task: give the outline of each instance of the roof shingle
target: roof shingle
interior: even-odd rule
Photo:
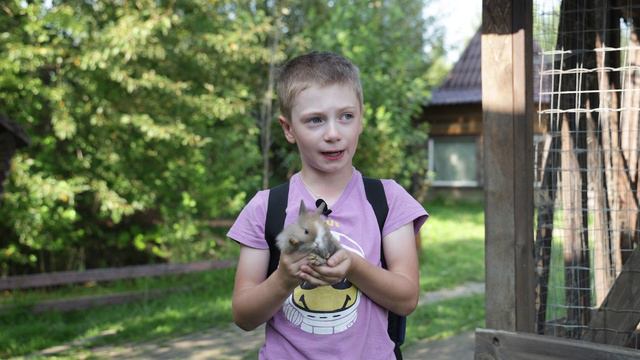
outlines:
[[[432,98],[427,105],[444,105],[463,104],[482,103],[481,61],[481,32],[479,29],[472,38],[460,57],[442,84],[432,92]],[[533,65],[534,71],[534,98],[537,102],[538,97],[539,81],[538,73],[540,61],[538,56],[535,56]],[[534,41],[534,54],[539,53],[539,48]]]

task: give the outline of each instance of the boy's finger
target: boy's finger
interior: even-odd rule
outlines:
[[[341,262],[345,261],[348,256],[344,250],[339,250],[339,251],[332,255],[327,261],[327,263],[330,267],[334,267],[341,263]]]
[[[306,259],[308,255],[307,253],[296,252],[289,255],[291,260],[295,263],[299,262],[304,259]]]
[[[329,283],[303,272],[303,273],[300,274],[300,277],[305,281],[315,286],[322,286],[329,285]]]
[[[311,276],[316,278],[320,278],[322,275],[312,267],[308,265],[304,265],[300,267],[301,271]]]

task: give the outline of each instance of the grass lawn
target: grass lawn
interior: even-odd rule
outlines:
[[[484,319],[485,314],[484,309],[484,295],[473,295],[475,296],[456,298],[442,301],[432,304],[428,304],[419,308],[407,318],[407,324],[405,346],[410,345],[416,341],[424,339],[435,340],[449,337],[465,331],[470,331],[480,327],[484,327],[485,322]]]
[[[433,291],[446,288],[451,288],[469,282],[484,282],[484,209],[482,203],[437,201],[424,205],[431,216],[422,229],[422,250],[420,257],[421,291]],[[405,347],[421,339],[441,339],[484,326],[484,295],[476,295],[468,297],[457,298],[426,305],[419,308],[407,318]]]
[[[31,314],[26,303],[14,310],[0,314],[0,358],[22,355],[74,341],[84,341],[83,347],[110,344],[117,344],[132,341],[157,340],[194,332],[231,322],[231,296],[234,269],[228,269],[185,275],[173,276],[162,279],[148,279],[144,286],[150,289],[167,287],[167,283],[180,284],[179,286],[189,286],[190,290],[173,293],[160,299],[136,302],[128,304],[101,307],[65,313],[51,312],[40,314]],[[21,303],[19,293],[14,301]],[[122,284],[114,288],[128,287]],[[145,281],[137,280],[138,284]],[[100,334],[110,334],[105,337]]]
[[[423,291],[432,291],[444,288],[450,288],[471,281],[484,282],[484,212],[483,205],[479,203],[451,202],[438,201],[424,205],[431,216],[422,229],[422,251],[420,255],[421,287]]]
[[[81,343],[75,351],[66,354],[72,358],[76,355],[85,354],[89,348],[100,345],[115,345],[127,342],[157,341],[231,323],[231,297],[234,269],[228,269],[193,274],[126,281],[88,286],[71,286],[52,291],[24,291],[0,294],[0,305],[14,305],[13,310],[0,310],[0,358],[28,355],[50,347],[75,342]],[[481,204],[434,202],[425,206],[432,216],[423,228],[423,250],[421,254],[421,285],[423,292],[452,287],[470,281],[484,281],[483,209]],[[447,337],[483,325],[484,311],[483,296],[474,296],[429,304],[418,309],[408,318],[406,345],[425,338],[435,339]],[[42,300],[84,295],[104,294],[138,290],[168,289],[185,286],[188,290],[172,293],[162,298],[123,305],[108,306],[66,313],[52,312],[32,315],[29,305]]]

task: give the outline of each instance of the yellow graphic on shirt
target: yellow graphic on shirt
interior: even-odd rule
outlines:
[[[283,306],[284,315],[292,324],[306,332],[316,334],[333,334],[343,332],[353,325],[357,319],[357,310],[361,295],[359,289],[344,278],[342,281],[331,286],[315,287],[311,285],[299,286],[294,290]],[[345,249],[364,257],[364,251],[357,243],[343,234],[332,231],[333,235],[339,240]]]
[[[322,313],[327,313],[339,311],[346,309],[354,305],[357,298],[358,292],[357,288],[351,284],[348,280],[345,279],[340,282],[331,286],[313,287],[300,286],[295,289],[292,298],[294,305],[300,309]]]

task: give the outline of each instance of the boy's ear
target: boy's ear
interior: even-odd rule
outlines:
[[[361,135],[364,129],[364,119],[365,109],[364,104],[361,105],[360,118],[360,124],[359,135]]]
[[[292,132],[292,129],[290,121],[283,116],[281,114],[278,118],[280,124],[283,130],[285,137],[290,144],[295,144],[296,142],[295,137]]]

